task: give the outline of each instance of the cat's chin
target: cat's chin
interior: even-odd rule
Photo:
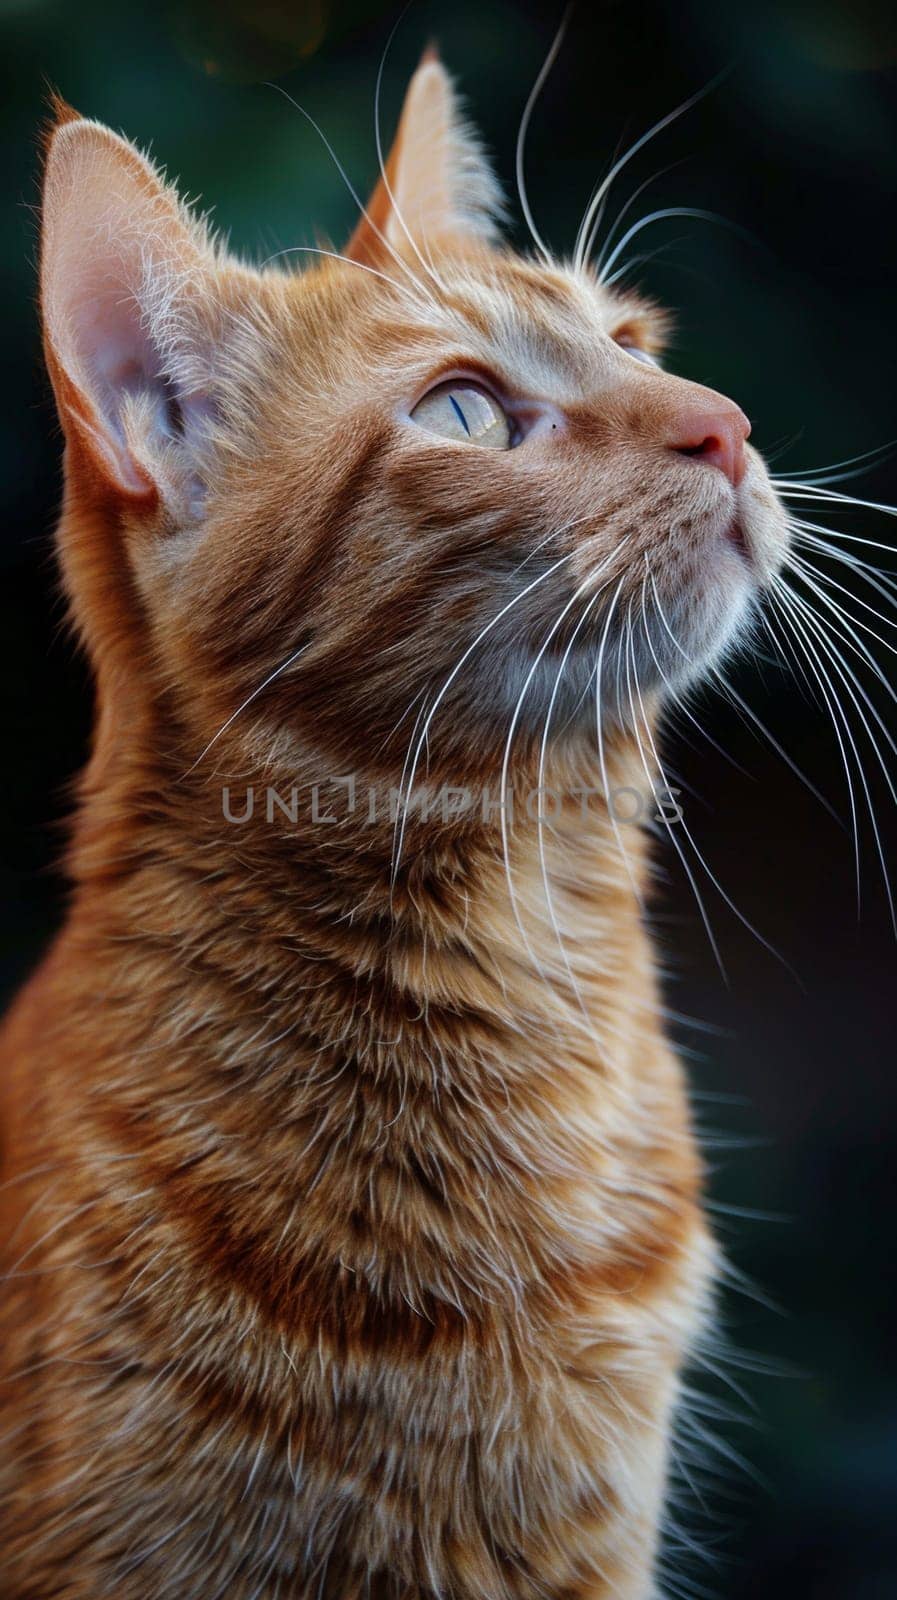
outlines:
[[[727,525],[720,548],[689,581],[678,585],[678,591],[662,598],[657,589],[648,602],[633,641],[642,645],[636,662],[642,684],[657,690],[674,692],[694,685],[743,642],[763,586],[760,566],[742,522],[736,517]]]
[[[697,684],[747,640],[765,579],[744,529],[733,521],[686,578],[680,578],[665,594],[660,582],[640,595],[640,604],[629,612],[626,623],[610,630],[601,671],[601,699],[609,715],[626,724],[635,719],[650,696],[672,697]]]
[[[759,589],[743,556],[733,549],[727,572],[717,574],[715,583],[663,603],[663,621],[656,607],[646,611],[633,607],[625,622],[614,619],[601,639],[584,642],[562,658],[547,654],[537,662],[522,653],[506,676],[506,696],[493,696],[488,712],[481,708],[486,719],[499,712],[502,730],[510,717],[519,731],[559,739],[595,738],[596,716],[608,737],[614,728],[626,728],[641,720],[659,698],[673,697],[700,682],[721,660],[739,647],[748,637]]]
[[[491,679],[489,705],[478,709],[486,720],[498,714],[504,724],[510,716],[521,731],[545,732],[547,722],[552,738],[576,736],[595,726],[598,708],[607,728],[630,725],[656,696],[674,695],[695,684],[745,640],[763,583],[743,532],[727,526],[718,536],[689,571],[678,570],[675,581],[658,577],[650,587],[639,585],[610,615],[596,611],[593,629],[583,630],[573,648],[543,651],[537,657],[523,649],[508,659],[501,683]]]
[[[635,626],[628,654],[640,647],[630,670],[638,669],[641,685],[672,692],[694,685],[746,639],[758,603],[764,591],[774,583],[788,552],[787,521],[761,467],[750,471],[734,507],[710,521],[706,537],[684,569],[679,566],[664,585],[660,572],[644,600],[639,625]]]

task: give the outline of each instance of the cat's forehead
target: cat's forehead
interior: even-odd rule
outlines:
[[[535,390],[554,394],[559,400],[574,399],[590,381],[622,330],[652,350],[663,344],[664,318],[658,310],[633,295],[619,295],[601,285],[593,275],[554,265],[543,267],[514,256],[484,251],[483,255],[439,262],[411,319],[419,339],[453,348],[487,364],[498,362],[510,381]]]

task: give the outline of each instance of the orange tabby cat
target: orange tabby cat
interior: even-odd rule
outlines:
[[[619,813],[653,812],[655,708],[663,686],[700,670],[731,638],[784,554],[785,522],[740,410],[728,400],[658,369],[663,318],[584,267],[523,260],[496,240],[497,189],[439,62],[428,55],[412,82],[387,172],[344,255],[316,255],[302,274],[248,268],[226,257],[132,145],[61,107],[47,148],[41,273],[46,353],[67,444],[59,553],[72,616],[95,669],[98,717],[67,858],[73,887],[67,923],[5,1027],[0,1547],[4,1599],[216,1600],[643,1600],[656,1593],[655,1551],[679,1369],[707,1313],[713,1262],[680,1068],[660,1030],[651,950],[640,918],[647,871],[642,831]]]

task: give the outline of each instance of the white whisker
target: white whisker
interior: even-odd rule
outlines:
[[[849,615],[844,607],[823,590],[820,585],[832,588],[845,595],[864,610],[868,612],[888,627],[897,629],[897,620],[889,617],[854,593],[827,573],[820,571],[793,552],[787,563],[826,605],[845,617]],[[897,654],[896,647],[860,618],[851,618],[854,624],[867,633],[892,654]],[[869,577],[852,563],[847,562],[855,570],[860,570],[860,576]]]
[[[261,683],[224,722],[184,775],[189,776],[200,764],[211,749],[227,730],[273,681],[282,675],[310,647],[307,643],[294,652],[272,672]]]
[[[897,756],[897,746],[850,665],[824,628],[812,608],[791,590],[788,599],[802,616],[807,629],[811,631],[830,662],[856,711],[882,772],[892,798],[897,804],[897,792],[877,740],[861,704],[862,699],[893,753]],[[857,762],[857,768],[868,809],[894,930],[897,936],[897,913],[881,835],[865,771],[852,733],[846,724],[846,731]],[[868,660],[868,653],[860,640],[858,648],[863,658]],[[800,626],[795,615],[795,625]]]
[[[269,87],[281,94],[288,102],[309,124],[323,143],[360,214],[399,267],[408,277],[425,302],[434,305],[433,297],[418,280],[411,270],[409,265],[376,225],[358,194],[334,149],[323,130],[311,115],[282,85],[270,82]]]
[[[407,287],[397,282],[388,275],[364,263],[334,251],[318,247],[302,246],[292,246],[279,250],[262,262],[260,270],[264,269],[273,262],[283,257],[298,254],[309,254],[327,258],[343,263],[385,282],[398,293],[410,299],[415,303],[413,294]]]
[[[569,4],[565,11],[552,43],[529,95],[521,119],[516,143],[515,162],[516,183],[521,208],[527,227],[538,250],[546,261],[550,261],[550,253],[535,223],[528,197],[525,179],[525,152],[527,136],[532,115],[543,87],[554,64],[564,37],[572,8]]]
[[[596,604],[607,587],[604,583],[589,600],[569,639],[556,674],[548,705],[540,748],[537,785],[539,807],[537,824],[540,865],[544,893],[553,931],[572,987],[578,1003],[587,1022],[592,1025],[571,966],[566,947],[556,915],[551,891],[544,837],[544,820],[542,812],[541,797],[545,790],[545,771],[552,718],[556,700],[569,658],[578,636]]]
[[[728,977],[701,892],[690,863],[675,834],[669,820],[661,813],[666,831],[685,872],[703,923],[711,949],[724,982],[728,983]],[[667,784],[667,778],[652,737],[635,666],[631,626],[627,638],[628,651],[632,657],[633,675],[629,680],[633,725],[637,729],[637,718],[632,695],[633,682],[639,700],[642,723],[654,757],[656,772],[663,784]],[[654,781],[647,763],[640,737],[636,731],[640,754],[649,785]],[[704,865],[702,858],[689,833],[685,831],[700,863]]]
[[[644,192],[662,177],[668,175],[675,167],[680,166],[681,161],[669,164],[641,183],[618,211],[606,234],[596,262],[596,272],[598,277],[603,280],[603,265],[608,251],[624,219]]]
[[[852,737],[837,695],[831,689],[830,681],[813,647],[793,614],[793,593],[783,583],[771,590],[771,597],[781,621],[789,627],[803,647],[802,653],[815,678],[830,716],[839,747],[847,785],[854,849],[856,891],[858,912],[861,904],[861,867],[858,810],[850,763],[841,730],[842,724],[855,753]]]
[[[614,163],[606,176],[598,186],[587,209],[578,233],[573,258],[575,270],[582,271],[594,244],[593,225],[600,212],[603,201],[616,178],[642,148],[716,88],[726,75],[722,73],[657,122],[636,140],[623,155]]]
[[[665,219],[677,217],[686,217],[713,222],[740,231],[735,224],[715,213],[699,208],[680,206],[663,208],[648,214],[629,228],[607,258],[602,271],[602,281],[606,283],[614,281],[607,276],[630,242],[648,226]]]
[[[652,250],[639,253],[632,257],[608,276],[602,276],[601,281],[604,288],[609,288],[640,266],[665,254],[671,249],[673,245],[680,242],[684,235],[677,235],[674,239],[669,240]]]
[[[595,671],[595,706],[596,734],[600,769],[603,791],[616,844],[622,860],[634,895],[640,908],[644,913],[644,903],[641,888],[633,872],[621,835],[615,807],[612,802],[605,744],[602,711],[602,696],[604,659],[614,613],[625,582],[625,574],[619,581],[609,604],[600,641]],[[619,674],[619,658],[618,654],[618,678]]]
[[[731,701],[741,715],[749,720],[808,791],[838,823],[841,820],[835,810],[775,737],[767,726],[728,681],[718,667],[713,669],[713,673],[723,692]]]
[[[547,987],[551,986],[534,950],[521,917],[511,869],[508,818],[507,813],[508,777],[515,733],[522,708],[533,679],[548,648],[574,605],[594,582],[595,574],[589,574],[577,588],[559,613],[530,664],[511,717],[505,743],[501,772],[499,794],[499,805],[502,851],[509,897],[514,918],[528,954]]]
[[[445,287],[431,265],[427,262],[407,225],[399,207],[388,178],[383,152],[380,112],[383,77],[387,59],[395,34],[405,15],[406,6],[397,19],[387,39],[378,68],[374,97],[374,131],[378,165],[382,181],[394,215],[411,248],[424,271],[444,295]],[[432,294],[421,285],[423,291],[432,302]]]
[[[790,965],[781,954],[744,914],[726,891],[700,851],[684,819],[680,819],[678,824],[695,855],[698,862],[714,888],[740,922],[796,979],[796,975]],[[652,754],[663,783],[667,784],[666,776],[644,707],[636,673],[635,681],[644,720],[644,726]],[[684,856],[668,823],[667,830],[684,862]],[[711,941],[716,954],[716,947],[711,934]],[[720,962],[720,967],[725,979],[725,970]]]
[[[675,710],[685,716],[694,726],[705,740],[731,765],[744,777],[750,778],[750,774],[713,738],[696,717],[687,703],[685,698],[676,688],[667,675],[654,647],[649,624],[646,588],[647,580],[650,570],[646,555],[645,560],[647,571],[642,583],[642,620],[646,641],[657,672],[666,690],[669,702]]]
[[[818,504],[823,503],[852,506],[864,510],[874,511],[891,516],[897,516],[897,507],[881,502],[869,501],[846,494],[840,491],[813,487],[806,483],[774,477],[771,481],[774,488],[786,499],[803,499],[812,501]]]
[[[393,882],[396,878],[404,839],[406,820],[421,750],[434,717],[451,685],[482,641],[503,618],[533,590],[572,558],[574,552],[570,551],[559,558],[544,572],[540,574],[507,602],[493,618],[489,621],[465,650],[443,683],[429,710],[410,763],[410,776],[406,784],[403,776],[400,792],[404,787],[404,799],[401,811],[401,819],[397,818],[397,832],[393,858]],[[561,531],[566,531],[574,524],[569,524]]]
[[[862,475],[868,472],[874,464],[879,465],[897,446],[897,441],[892,441],[859,454],[821,467],[792,472],[788,481],[816,487]],[[841,472],[842,468],[855,468],[854,471]]]

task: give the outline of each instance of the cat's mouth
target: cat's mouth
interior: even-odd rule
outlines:
[[[763,589],[774,580],[786,556],[789,538],[787,519],[780,503],[768,480],[762,459],[750,451],[747,475],[737,493],[735,506],[727,522],[726,541],[742,560],[752,583]]]
[[[731,519],[726,531],[726,537],[731,546],[735,549],[744,561],[753,576],[757,576],[757,565],[756,556],[744,523],[740,516],[737,512]]]

